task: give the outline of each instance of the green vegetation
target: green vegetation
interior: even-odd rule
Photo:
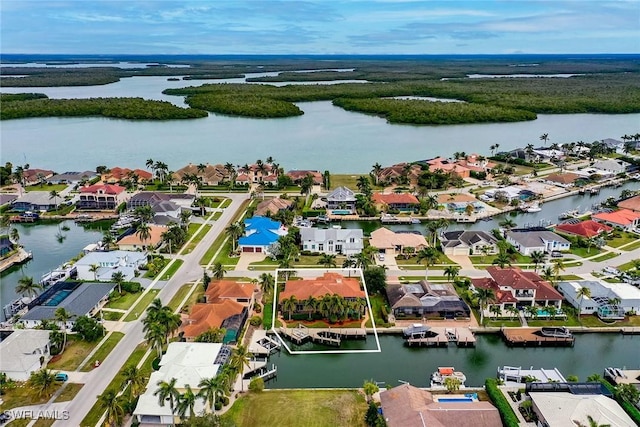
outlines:
[[[184,261],[180,259],[175,259],[171,265],[167,270],[160,278],[160,280],[166,281],[170,280],[173,275],[180,268]]]
[[[55,356],[51,360],[47,365],[47,368],[53,370],[59,370],[72,371],[76,369],[95,347],[98,343],[94,342],[89,342],[81,340],[80,337],[73,335],[69,335],[67,345],[63,353]]]
[[[198,224],[194,223],[193,224],[189,224],[187,234],[187,240],[194,234],[196,235],[191,242],[187,244],[183,251],[183,254],[188,254],[193,251],[198,244],[210,230],[212,226],[211,224],[205,224],[201,231],[199,233],[195,234],[202,224]]]
[[[169,308],[170,306],[173,311],[177,310],[184,299],[191,290],[194,285],[189,284],[185,284],[180,287],[174,296],[168,304]]]
[[[122,317],[124,313],[122,312],[103,310],[103,316],[104,320],[111,321],[119,321]]]
[[[77,394],[82,388],[84,384],[66,383],[66,385],[61,393],[53,402],[60,402],[71,401]]]
[[[625,231],[621,233],[619,232],[613,234],[618,236],[615,236],[610,239],[607,239],[607,245],[616,248],[634,242],[638,241],[638,236],[634,234]]]
[[[636,242],[624,247],[623,250],[628,251],[632,251],[638,249],[640,249],[640,240],[636,241]]]
[[[155,289],[150,290],[134,308],[124,320],[125,321],[130,321],[137,320],[144,311],[151,301],[156,297],[159,290]]]
[[[117,295],[117,291],[112,294],[116,296],[111,297],[105,308],[117,309],[126,310],[130,308],[135,301],[141,296],[141,292],[136,293],[132,293],[124,292],[120,295]]]
[[[64,184],[48,184],[44,185],[32,185],[24,187],[25,192],[40,191],[45,191],[49,192],[54,191],[60,192],[68,187],[68,185]],[[60,204],[62,200],[60,197],[58,200]]]
[[[46,99],[49,97],[45,94],[39,93],[18,93],[16,94],[0,93],[0,102],[23,101],[27,100],[40,99]]]
[[[614,258],[618,256],[618,254],[613,252],[608,252],[596,257],[590,260],[596,262],[601,262]]]
[[[497,380],[490,378],[485,381],[485,389],[489,397],[500,413],[501,418],[505,427],[518,427],[519,423],[518,419],[505,397],[498,387]]]
[[[4,120],[33,117],[103,116],[113,118],[137,120],[158,120],[189,119],[207,117],[207,112],[190,108],[181,108],[165,101],[146,100],[141,98],[90,98],[88,99],[40,99],[20,101],[3,102],[2,109],[0,113],[0,120]]]
[[[232,94],[217,95],[209,94],[190,95],[185,100],[190,107],[217,113],[238,116],[260,118],[274,118],[298,116],[303,114],[302,110],[292,103],[260,96],[254,96],[238,97]]]
[[[237,400],[229,410],[222,418],[231,424],[241,427],[277,426],[282,427],[292,426],[326,427],[342,425],[349,426],[364,426],[365,413],[368,408],[363,395],[354,390],[270,390],[260,393],[251,393]]]
[[[111,334],[93,355],[93,359],[101,362],[105,360],[106,358],[124,336],[124,334],[120,332],[112,332]],[[81,372],[87,372],[92,370],[94,366],[90,360],[86,365],[82,367]]]
[[[266,303],[263,308],[263,312],[262,314],[263,318],[262,323],[263,323],[263,327],[265,330],[269,330],[272,328],[273,324],[273,303]]]
[[[369,296],[369,300],[371,304],[372,308],[374,321],[377,328],[384,328],[389,327],[394,325],[388,322],[388,316],[390,309],[385,297],[379,294]],[[372,319],[368,319],[365,326],[369,328],[373,326],[371,320]]]

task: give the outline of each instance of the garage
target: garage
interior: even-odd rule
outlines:
[[[254,248],[252,247],[243,247],[242,250],[243,253],[252,253],[254,252]]]

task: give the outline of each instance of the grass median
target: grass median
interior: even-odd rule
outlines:
[[[124,333],[118,332],[112,332],[105,342],[101,345],[93,356],[93,360],[97,360],[101,362],[105,360],[112,350],[124,336]],[[90,360],[86,365],[82,367],[81,372],[88,372],[94,369],[94,364]]]
[[[145,311],[147,306],[151,303],[151,301],[157,297],[159,290],[155,289],[152,289],[143,297],[129,314],[123,321],[133,321],[138,319],[141,314]]]
[[[177,310],[184,299],[191,290],[193,286],[197,286],[193,284],[185,284],[179,289],[168,304],[168,305],[173,311]]]

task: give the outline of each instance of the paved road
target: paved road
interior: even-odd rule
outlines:
[[[92,371],[86,378],[86,384],[69,404],[67,408],[70,416],[70,420],[58,421],[53,425],[58,427],[73,426],[80,426],[82,421],[94,404],[97,396],[101,394],[109,384],[138,344],[144,340],[143,323],[139,320],[132,323],[130,328],[123,338],[102,363],[100,367]],[[223,232],[228,223],[239,209],[243,201],[249,198],[249,194],[225,194],[224,196],[232,199],[231,205],[225,209],[221,217],[213,223],[212,228],[192,252],[182,257],[184,263],[158,294],[163,304],[167,304],[184,283],[202,278],[203,271],[199,261],[218,236]]]

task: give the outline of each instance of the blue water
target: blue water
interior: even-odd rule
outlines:
[[[352,213],[351,211],[347,210],[332,210],[332,213],[336,215],[348,215]]]
[[[475,401],[471,398],[438,398],[438,402],[443,403],[459,403],[464,402],[462,403],[470,402],[468,403]]]
[[[60,304],[67,296],[73,292],[73,290],[61,290],[54,295],[46,302],[42,305],[49,306],[56,306]]]

